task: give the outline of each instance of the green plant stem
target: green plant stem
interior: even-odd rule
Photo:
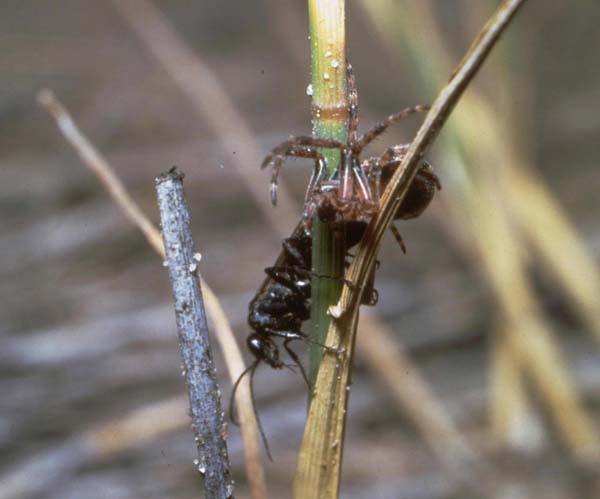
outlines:
[[[347,141],[347,124],[348,120],[346,80],[345,31],[345,11],[344,0],[308,0],[311,64],[312,76],[311,80],[312,98],[311,114],[313,135],[319,137],[334,138],[343,142]],[[345,249],[342,241],[327,225],[314,218],[312,266],[316,274],[337,277],[343,277]],[[312,325],[311,336],[320,343],[324,342],[330,324],[329,307],[338,301],[341,291],[341,280],[314,278],[312,284]],[[310,353],[310,379],[314,383],[322,357],[322,348],[313,346]],[[334,149],[323,149],[323,153],[326,159],[329,176],[335,172],[339,164],[340,152]]]

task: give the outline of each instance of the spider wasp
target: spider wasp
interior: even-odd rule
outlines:
[[[312,277],[333,278],[314,274],[312,267],[312,239],[310,235],[313,217],[317,216],[343,234],[346,250],[360,243],[371,217],[379,211],[379,197],[400,164],[409,146],[405,144],[391,146],[380,156],[361,160],[360,155],[366,146],[383,133],[392,124],[412,114],[428,110],[426,106],[414,106],[390,115],[359,137],[358,132],[358,98],[352,66],[348,63],[349,126],[347,144],[336,140],[307,136],[291,137],[273,149],[263,162],[261,168],[272,165],[271,188],[271,201],[276,206],[278,180],[285,157],[313,158],[315,165],[306,193],[302,219],[289,238],[284,239],[281,253],[274,266],[265,269],[267,277],[249,305],[248,324],[253,332],[246,338],[247,347],[254,357],[253,361],[242,373],[234,385],[230,401],[230,416],[233,423],[238,424],[232,411],[236,390],[244,376],[249,373],[252,403],[254,407],[253,377],[261,362],[275,369],[294,368],[281,360],[275,338],[283,339],[283,347],[300,371],[306,383],[310,383],[298,355],[289,347],[290,341],[299,340],[318,345],[335,353],[340,352],[315,341],[301,331],[302,323],[310,318],[311,296],[311,281]],[[424,159],[394,217],[395,221],[417,218],[428,206],[441,185],[430,164]],[[318,148],[335,148],[341,151],[340,167],[331,178],[326,178],[326,161]],[[376,305],[378,292],[371,286],[366,292],[364,304]],[[406,248],[397,229],[392,225],[390,229],[405,253]],[[266,438],[258,417],[258,424],[267,454],[271,458]]]

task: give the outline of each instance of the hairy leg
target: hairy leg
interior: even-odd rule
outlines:
[[[368,144],[384,132],[385,132],[390,125],[397,122],[406,117],[416,113],[424,112],[429,110],[429,106],[416,105],[390,115],[380,122],[375,125],[360,138],[354,148],[356,152],[360,153]]]
[[[357,139],[358,133],[358,95],[356,81],[353,69],[351,64],[347,62],[347,84],[348,88],[349,110],[348,139],[348,143],[351,145],[355,143]]]
[[[272,204],[276,206],[277,198],[278,181],[283,162],[285,157],[290,157],[311,158],[315,160],[315,164],[311,180],[311,184],[321,175],[325,167],[325,160],[322,154],[316,149],[312,147],[294,145],[296,146],[288,146],[283,155],[274,156],[271,161],[273,168],[270,185],[270,191]]]

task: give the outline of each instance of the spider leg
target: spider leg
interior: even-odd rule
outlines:
[[[354,159],[351,150],[346,149],[342,152],[342,156],[340,164],[340,185],[338,193],[338,197],[342,204],[344,204],[350,201],[354,192],[352,178],[353,165]]]
[[[272,204],[276,206],[277,198],[278,180],[283,162],[284,157],[292,157],[311,158],[315,159],[315,167],[310,181],[313,182],[313,178],[318,178],[325,165],[325,160],[322,154],[315,148],[308,146],[289,145],[282,154],[273,157],[270,162],[273,166],[270,185],[270,191]]]
[[[390,125],[397,122],[406,117],[415,113],[424,112],[429,110],[429,106],[416,105],[390,115],[380,122],[375,125],[362,136],[359,139],[354,149],[359,153],[372,141],[384,132],[385,132]]]
[[[347,62],[347,85],[348,89],[349,111],[348,138],[348,143],[352,144],[356,143],[358,130],[358,95],[355,75],[351,64]]]
[[[315,163],[315,167],[309,181],[305,195],[305,203],[307,203],[322,181],[323,178],[326,171],[326,162],[324,158],[318,158]]]
[[[401,144],[388,147],[384,152],[379,158],[379,159],[382,164],[397,161],[402,159],[408,150],[411,144]]]
[[[378,206],[379,199],[374,198],[371,190],[367,176],[362,168],[355,162],[352,169],[358,190],[359,197],[364,204],[369,207]]]
[[[403,253],[406,254],[406,247],[400,234],[398,230],[394,224],[392,223],[389,228],[392,233],[400,246]]]
[[[375,197],[379,200],[381,196],[381,179],[382,173],[381,158],[372,157],[364,160],[361,164],[361,168],[367,177],[368,181],[370,185],[374,185]]]
[[[261,169],[265,168],[279,157],[289,156],[288,151],[297,147],[298,146],[306,146],[312,148],[321,147],[326,148],[343,149],[347,147],[344,143],[334,139],[323,138],[310,136],[291,136],[289,139],[281,143],[270,151],[261,164]]]

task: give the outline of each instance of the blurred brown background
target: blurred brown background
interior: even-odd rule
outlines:
[[[258,143],[258,157],[246,157],[254,146],[238,127],[230,127],[218,102],[199,94],[194,104],[171,69],[160,62],[111,1],[4,1],[0,7],[0,165],[1,247],[0,356],[0,497],[78,498],[133,497],[198,497],[201,479],[192,465],[194,445],[179,398],[184,391],[167,275],[161,263],[60,135],[34,98],[41,87],[53,88],[85,133],[106,156],[153,221],[157,219],[153,178],[174,164],[183,169],[203,276],[218,295],[241,342],[249,332],[245,322],[247,305],[279,251],[280,236],[249,192],[244,175],[264,185],[264,203],[268,202],[268,174],[258,170],[260,156],[289,135],[310,132],[306,2],[293,0],[156,1],[156,6],[203,63],[200,74],[212,73]],[[477,138],[488,131],[476,112],[452,119],[430,157],[445,186],[426,215],[399,227],[409,249],[406,257],[389,237],[381,253],[377,285],[381,299],[374,311],[398,348],[404,351],[470,445],[489,460],[497,483],[490,484],[489,497],[592,498],[598,491],[591,469],[597,455],[597,420],[600,389],[599,312],[594,306],[600,238],[597,213],[600,66],[598,62],[600,6],[596,0],[542,2],[531,0],[483,68],[473,90],[492,112],[495,134]],[[362,130],[385,115],[414,103],[430,103],[458,60],[497,3],[468,0],[349,1],[347,7],[348,54],[358,78]],[[455,475],[425,441],[415,421],[373,369],[373,359],[357,357],[345,453],[342,498],[417,498],[467,497]],[[266,467],[270,496],[288,497],[305,415],[306,391],[300,376],[263,369],[257,374],[256,397],[276,462]],[[503,330],[532,325],[520,311],[520,283],[514,286],[514,309],[498,276],[508,275],[503,257],[513,258],[535,303],[533,315],[552,338],[564,369],[539,362],[573,390],[555,395],[540,379],[518,366],[536,364],[536,352],[501,355]],[[520,159],[511,166],[526,170],[573,225],[592,260],[580,260],[567,234],[547,220],[533,219],[518,229],[519,238],[492,239],[500,233],[485,210],[497,200],[510,226],[518,209],[536,215],[521,182],[501,174],[507,154]],[[293,229],[310,169],[307,163],[290,161],[282,176],[291,196],[280,196],[281,224]],[[167,409],[139,415],[146,425],[124,433],[120,450],[105,449],[93,438],[95,429],[161,404]],[[239,497],[247,497],[239,430],[231,427],[229,445]],[[372,150],[410,139],[419,118],[393,128]],[[215,351],[226,406],[230,387],[220,353]],[[129,7],[143,27],[145,3]],[[172,428],[156,431],[163,419],[175,421]],[[219,130],[214,115],[226,120]]]

